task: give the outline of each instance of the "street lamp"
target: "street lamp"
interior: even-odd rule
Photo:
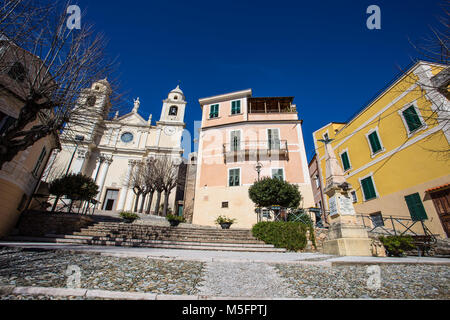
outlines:
[[[255,167],[256,172],[257,170],[258,176],[258,181],[260,180],[260,176],[261,170],[263,166],[260,162],[258,162]]]
[[[68,175],[72,163],[76,152],[78,148],[78,142],[80,142],[84,141],[84,136],[78,135],[75,136],[76,145],[75,149],[73,153],[67,169],[65,174],[67,177],[67,173]]]

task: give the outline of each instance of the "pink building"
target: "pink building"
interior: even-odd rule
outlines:
[[[213,225],[216,218],[221,214],[237,220],[235,227],[242,228],[249,228],[257,222],[254,203],[248,198],[248,189],[258,179],[257,164],[261,163],[260,177],[278,177],[298,186],[303,198],[302,206],[306,208],[314,206],[314,201],[306,156],[302,130],[302,121],[298,119],[296,107],[293,103],[293,97],[252,98],[252,89],[205,98],[199,100],[202,110],[202,122],[199,143],[193,220],[193,224]]]

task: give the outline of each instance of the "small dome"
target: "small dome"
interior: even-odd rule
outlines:
[[[184,101],[185,99],[184,93],[183,92],[180,88],[178,84],[177,87],[171,91],[170,92],[168,96],[168,99],[174,101]]]

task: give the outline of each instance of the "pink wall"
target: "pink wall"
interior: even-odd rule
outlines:
[[[267,141],[267,129],[279,129],[280,135],[280,140],[288,140],[289,160],[279,160],[275,158],[271,161],[263,160],[260,161],[263,165],[261,176],[271,176],[271,168],[284,168],[285,179],[291,183],[305,183],[305,178],[303,175],[301,155],[303,146],[303,142],[299,140],[298,127],[301,123],[243,123],[230,126],[206,130],[202,132],[202,146],[201,151],[202,155],[199,182],[199,187],[210,186],[227,186],[228,182],[228,169],[233,168],[241,168],[241,185],[253,184],[257,177],[257,173],[254,168],[256,164],[256,160],[224,163],[223,148],[223,143],[230,143],[230,132],[234,130],[241,130],[241,146],[245,145],[249,141],[260,141],[263,146]]]

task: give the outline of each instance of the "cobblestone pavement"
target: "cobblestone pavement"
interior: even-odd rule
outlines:
[[[287,285],[272,266],[263,263],[231,262],[209,262],[205,268],[204,281],[199,284],[199,295],[227,297],[258,297],[263,298],[267,297],[280,298],[284,298],[293,296],[293,294]]]
[[[418,265],[380,265],[380,285],[378,289],[369,280],[375,273],[366,266],[361,265],[355,266],[350,265],[329,267],[324,266],[288,265],[280,264],[275,266],[280,276],[284,278],[297,297],[323,299],[368,299],[372,298],[379,299],[450,299],[450,267],[446,266]]]
[[[0,286],[11,285],[19,287],[28,286],[65,288],[67,284],[66,271],[69,265],[77,265],[81,271],[81,287],[87,289],[96,289],[129,292],[143,292],[173,295],[201,295],[227,297],[345,299],[450,299],[450,266],[414,264],[406,265],[382,264],[374,268],[379,268],[381,281],[379,289],[370,289],[367,282],[374,273],[369,271],[367,265],[349,265],[335,266],[323,265],[322,261],[311,261],[307,264],[265,263],[234,260],[203,262],[176,260],[159,260],[143,257],[119,257],[103,256],[91,253],[71,253],[67,251],[24,251],[18,248],[12,249],[0,248]],[[83,297],[59,297],[43,295],[38,296],[5,294],[0,299],[17,300],[31,299],[36,300],[77,300]]]
[[[108,257],[92,254],[72,254],[68,252],[60,251],[30,252],[17,249],[4,249],[0,250],[0,285],[48,287],[56,287],[63,288],[67,286],[67,278],[66,271],[70,265],[79,266],[81,273],[81,287],[85,288],[117,291],[140,292],[181,295],[191,295],[197,293],[196,287],[201,278],[203,263],[190,261],[170,261],[136,258],[126,258]]]

